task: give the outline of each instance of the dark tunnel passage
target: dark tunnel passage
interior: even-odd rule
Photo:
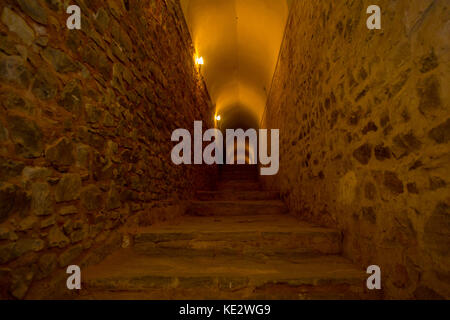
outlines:
[[[450,295],[450,114],[449,110],[450,10],[448,0],[379,0],[381,27],[369,28],[373,22],[367,1],[259,0],[73,0],[74,11],[67,11],[68,1],[48,0],[0,0],[0,299],[134,299],[167,300],[206,299],[256,300],[285,299],[448,299]],[[207,154],[218,140],[204,139],[208,128],[214,137],[222,134],[224,163],[206,164]],[[240,130],[257,139],[246,139],[243,147],[226,141],[227,129]],[[72,266],[80,269],[79,286],[69,287],[67,269]],[[367,282],[370,270],[381,270],[381,284]],[[202,123],[202,133],[195,135],[195,122]],[[235,163],[240,160],[245,164],[225,164],[230,153]]]

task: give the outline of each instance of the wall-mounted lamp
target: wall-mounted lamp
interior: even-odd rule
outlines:
[[[220,115],[216,115],[215,118],[216,121],[220,121],[221,120],[221,116]]]
[[[202,65],[204,64],[204,60],[203,57],[197,57],[196,60],[196,64],[198,65]]]

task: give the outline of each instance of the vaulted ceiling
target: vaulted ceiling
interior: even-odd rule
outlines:
[[[182,7],[189,27],[194,45],[198,55],[204,57],[204,64],[201,71],[204,77],[213,102],[216,106],[216,112],[221,115],[223,123],[228,127],[257,127],[263,114],[267,97],[276,65],[287,19],[291,0],[181,0]]]

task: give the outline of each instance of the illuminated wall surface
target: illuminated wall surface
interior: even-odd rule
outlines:
[[[345,299],[449,299],[450,295],[450,4],[449,0],[107,0],[1,0],[0,5],[0,299],[60,298],[201,299]],[[279,144],[279,168],[273,176],[262,176],[256,166],[208,166],[173,162],[173,134],[178,128],[194,136],[196,120],[203,128],[279,129],[279,140],[269,141],[270,149]],[[235,149],[249,151],[236,157],[260,165],[261,156],[250,142],[241,148],[224,141],[229,159]],[[67,287],[67,267],[78,266],[81,273],[81,289]],[[381,288],[367,286],[368,266],[378,266],[381,271]],[[380,9],[380,27],[370,28],[368,6],[377,4]],[[80,13],[79,28],[70,22],[67,5],[76,5]],[[209,147],[200,137],[191,147]]]

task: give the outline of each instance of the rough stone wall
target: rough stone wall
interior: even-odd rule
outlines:
[[[69,3],[80,5],[83,16],[81,30],[69,30],[66,26],[68,1],[52,0],[8,0],[0,2],[0,280],[0,297],[25,298],[31,284],[43,280],[48,283],[56,272],[65,272],[66,265],[79,263],[83,256],[94,250],[94,258],[105,253],[101,246],[106,240],[119,242],[116,230],[131,217],[141,217],[142,223],[150,223],[182,211],[178,208],[170,209],[173,201],[189,198],[195,188],[208,182],[199,177],[202,166],[174,166],[170,160],[172,130],[179,128],[192,128],[194,120],[203,120],[212,127],[213,112],[207,90],[194,62],[194,52],[188,30],[178,1],[124,1],[74,0]]]
[[[449,107],[450,96],[450,21],[449,2],[445,0],[353,1],[305,1],[294,1],[266,110],[264,123],[267,128],[280,128],[280,172],[278,176],[265,178],[266,187],[280,190],[293,212],[309,220],[341,228],[345,235],[345,254],[365,268],[373,264],[380,265],[382,273],[382,285],[387,298],[405,298],[450,297],[450,114]],[[382,30],[369,31],[366,26],[366,8],[372,4],[380,5],[382,12]]]

